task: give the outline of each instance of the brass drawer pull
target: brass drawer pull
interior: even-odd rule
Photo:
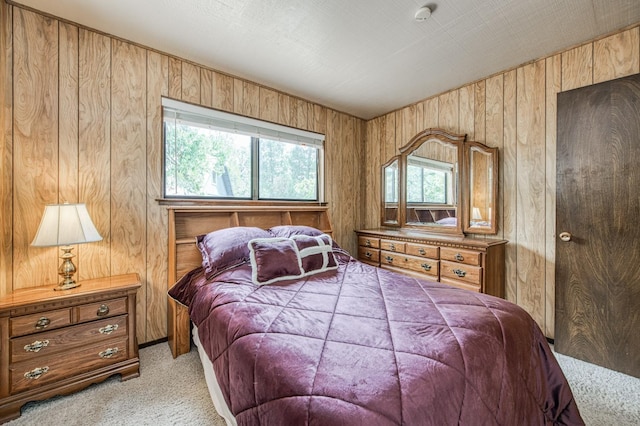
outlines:
[[[430,271],[432,267],[430,264],[429,264],[423,263],[425,264],[421,264],[421,267],[426,271]]]
[[[368,238],[367,240],[365,240],[364,246],[369,247],[371,247],[371,242]]]
[[[396,244],[392,243],[389,245],[389,249],[392,251],[395,251],[396,250],[395,245]]]
[[[43,348],[48,346],[49,342],[49,340],[38,341],[38,340],[30,344],[24,346],[24,350],[27,352],[38,352]]]
[[[371,259],[372,255],[372,253],[368,251],[366,253],[365,251],[365,256],[367,259]]]
[[[108,314],[109,312],[109,308],[107,305],[103,304],[102,304],[97,311],[97,316],[104,316]]]
[[[109,348],[104,351],[103,351],[98,354],[100,358],[106,359],[111,357],[115,355],[119,352],[119,350],[116,346],[115,348]]]
[[[99,333],[108,335],[109,334],[110,334],[118,329],[118,324],[111,325],[111,324],[104,327],[102,327],[99,329]]]
[[[421,247],[418,251],[419,254],[421,255],[425,255],[426,253],[426,251],[422,248]]]
[[[464,277],[465,277],[466,273],[464,270],[458,269],[454,269],[452,272],[457,276],[461,278]]]
[[[41,317],[36,323],[35,328],[39,330],[42,329],[46,328],[50,323],[52,321],[46,317]]]
[[[459,261],[463,261],[464,259],[464,257],[459,253],[458,253],[454,256],[455,260]]]
[[[388,263],[392,263],[394,259],[394,258],[390,256],[386,256],[385,259]]]
[[[49,371],[49,366],[44,366],[46,367],[39,367],[25,373],[24,372],[24,377],[31,380],[32,379],[37,379]]]

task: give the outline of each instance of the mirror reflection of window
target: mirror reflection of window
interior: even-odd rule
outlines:
[[[409,156],[407,167],[407,203],[434,204],[442,204],[449,205],[453,204],[454,197],[453,172],[454,172],[452,164],[415,156]]]

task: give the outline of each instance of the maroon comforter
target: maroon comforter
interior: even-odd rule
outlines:
[[[340,269],[306,278],[259,287],[251,283],[251,266],[246,264],[223,273],[209,283],[198,269],[189,274],[170,290],[171,296],[187,305],[203,346],[212,361],[223,394],[239,425],[468,425],[516,425],[583,424],[570,389],[538,326],[521,308],[503,300],[401,275],[366,265],[346,256],[338,256]]]

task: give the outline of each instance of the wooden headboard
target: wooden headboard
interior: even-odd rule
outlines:
[[[208,233],[220,229],[238,226],[251,226],[266,229],[279,225],[305,225],[319,229],[332,236],[332,229],[328,214],[328,207],[321,205],[301,205],[263,206],[259,205],[235,206],[174,206],[168,208],[169,218],[168,276],[168,286],[170,287],[186,273],[202,264],[202,257],[195,244],[196,236]],[[190,351],[190,324],[187,308],[168,297],[168,339],[174,358]]]

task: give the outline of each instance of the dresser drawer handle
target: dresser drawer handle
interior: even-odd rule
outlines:
[[[464,257],[459,253],[458,253],[454,256],[455,260],[459,261],[463,261],[464,259]]]
[[[39,330],[45,328],[50,324],[51,320],[45,317],[42,317],[38,319],[36,323],[35,328]]]
[[[365,251],[365,256],[367,259],[371,259],[372,255],[372,253],[368,251],[366,253]]]
[[[97,316],[104,316],[108,314],[109,312],[109,308],[107,305],[103,304],[102,304],[97,311]]]
[[[388,263],[392,263],[394,259],[394,258],[390,256],[386,256],[385,259]]]
[[[25,373],[24,372],[24,377],[31,380],[32,379],[37,379],[49,371],[49,366],[44,366],[46,367],[39,367]]]
[[[425,264],[421,264],[421,267],[426,271],[430,271],[432,267],[430,264],[429,264],[423,263]]]
[[[395,244],[391,243],[389,246],[389,248],[391,251],[395,251],[396,249]]]
[[[464,277],[465,277],[466,273],[464,270],[458,269],[454,269],[452,272],[457,276],[461,278]]]
[[[425,255],[426,253],[426,251],[422,248],[421,247],[418,251],[419,254],[421,255]]]
[[[365,240],[364,246],[369,247],[371,247],[371,242],[368,238],[367,240]]]
[[[110,334],[118,329],[118,324],[113,324],[115,325],[108,325],[99,329],[99,333],[108,335],[109,334]]]
[[[109,348],[104,351],[103,351],[98,354],[100,358],[101,358],[105,359],[110,358],[115,355],[119,352],[119,350],[116,346],[115,348]]]
[[[44,340],[42,341],[35,341],[32,343],[24,346],[24,350],[27,352],[38,352],[43,348],[48,346],[49,342],[49,340]]]

